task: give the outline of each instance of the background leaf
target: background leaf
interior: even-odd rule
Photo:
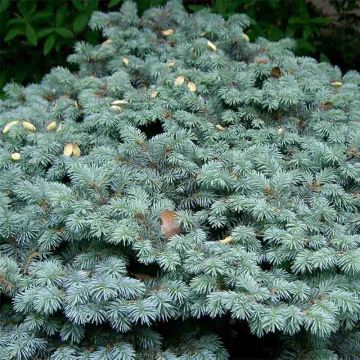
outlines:
[[[73,28],[74,32],[77,33],[82,31],[86,28],[88,20],[89,20],[89,15],[86,13],[81,13],[76,17],[74,21]]]
[[[46,55],[50,52],[53,47],[55,43],[55,35],[50,35],[46,40],[44,44],[44,50],[43,48],[44,54],[45,55]]]
[[[35,12],[37,5],[37,1],[33,0],[23,0],[21,1],[17,1],[19,12],[25,17],[29,17]]]
[[[38,40],[39,39],[40,39],[44,37],[49,35],[54,32],[54,29],[52,28],[46,28],[41,30],[40,29],[37,33]]]
[[[6,10],[9,6],[10,4],[10,0],[0,0],[0,12],[2,12]]]
[[[72,2],[77,11],[81,12],[85,10],[86,8],[85,2],[84,2],[80,0],[72,0]]]
[[[53,15],[52,12],[48,11],[41,11],[43,12],[38,12],[31,17],[32,22],[36,21],[45,20],[52,16]]]
[[[21,35],[25,35],[25,33],[24,29],[20,28],[13,28],[15,29],[11,29],[6,35],[4,39],[5,41],[9,41],[16,37]]]
[[[122,0],[111,0],[109,3],[108,7],[111,8],[121,3]]]
[[[61,36],[65,38],[72,38],[74,35],[71,31],[65,28],[57,28],[55,29],[56,33],[57,33]]]
[[[36,34],[34,29],[30,24],[26,24],[26,33],[27,41],[28,41],[30,45],[36,45],[37,43],[37,39]]]

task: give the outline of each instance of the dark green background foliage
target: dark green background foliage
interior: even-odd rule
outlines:
[[[85,40],[91,43],[97,43],[99,35],[86,26],[93,10],[117,10],[123,0],[0,0],[0,88],[9,81],[26,83],[39,80],[52,66],[65,64],[76,40]],[[206,6],[211,6],[214,11],[226,17],[236,12],[247,13],[253,20],[248,35],[252,41],[259,36],[263,36],[270,40],[278,40],[289,35],[297,40],[296,54],[316,57],[320,60],[339,65],[343,69],[357,68],[356,60],[359,55],[360,43],[356,29],[359,25],[359,13],[355,12],[359,7],[357,0],[337,0],[315,1],[318,5],[315,10],[310,1],[300,0],[185,0],[184,3],[189,11],[196,11]],[[152,6],[163,5],[165,0],[137,0],[140,13]],[[335,20],[322,15],[321,10],[329,3],[336,9],[337,18],[334,26]]]

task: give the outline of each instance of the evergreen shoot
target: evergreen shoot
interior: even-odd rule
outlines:
[[[179,1],[170,1],[165,7],[149,9],[139,18],[135,3],[125,2],[119,12],[93,13],[90,28],[102,31],[104,42],[95,46],[80,41],[68,61],[77,67],[76,72],[57,66],[38,84],[5,86],[7,97],[0,104],[0,359],[15,360],[45,359],[58,360],[227,360],[232,354],[222,330],[242,324],[258,339],[273,333],[280,345],[270,354],[284,359],[360,359],[360,74],[352,70],[343,75],[339,68],[304,57],[296,57],[291,51],[294,44],[289,38],[275,43],[262,38],[250,43],[246,33],[250,18],[237,13],[227,20],[206,10],[188,15]]]

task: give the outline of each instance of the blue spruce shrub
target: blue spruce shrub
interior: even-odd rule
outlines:
[[[245,15],[236,14],[226,20],[205,10],[189,16],[178,1],[171,1],[164,7],[147,10],[139,19],[134,3],[126,2],[119,12],[94,13],[89,26],[102,31],[105,42],[96,46],[78,42],[69,60],[79,71],[56,67],[38,85],[6,85],[7,98],[0,103],[0,302],[0,359],[200,360],[205,359],[222,360],[242,351],[230,345],[227,330],[238,331],[238,348],[245,348],[243,327],[256,339],[272,335],[274,345],[268,356],[286,359],[360,359],[360,213],[360,75],[353,70],[343,75],[339,69],[310,58],[293,56],[291,39],[273,43],[260,38],[252,44],[244,32],[250,21]]]

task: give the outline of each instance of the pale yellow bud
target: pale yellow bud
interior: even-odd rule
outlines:
[[[17,120],[11,122],[7,124],[6,124],[3,130],[4,135],[5,134],[9,132],[11,128],[12,127],[20,122]]]
[[[13,161],[17,161],[20,160],[21,156],[20,153],[16,152],[15,152],[11,154],[11,158]]]
[[[56,121],[52,121],[54,122],[49,123],[46,128],[48,132],[49,131],[53,131],[56,130],[57,126],[57,122]]]
[[[170,62],[166,62],[165,65],[170,68],[171,66],[172,68],[175,64],[175,61],[168,61]]]
[[[225,244],[229,243],[233,241],[233,238],[231,236],[227,236],[227,237],[221,240],[219,240],[220,243]]]
[[[340,81],[332,81],[330,84],[334,87],[338,88],[342,86],[344,84]]]
[[[106,46],[112,44],[113,41],[110,39],[105,40],[104,43],[103,41],[101,45],[104,46]]]
[[[130,60],[126,57],[123,57],[122,60],[125,65],[128,65],[129,61]]]
[[[73,144],[73,148],[72,152],[75,157],[79,157],[81,155],[81,151],[79,146],[77,145],[79,144]]]
[[[69,143],[67,144],[65,144],[63,154],[68,157],[70,157],[72,155],[73,151],[73,144]]]
[[[162,33],[164,36],[168,36],[174,34],[174,30],[172,29],[166,29],[168,30],[163,30]]]
[[[111,105],[118,106],[128,104],[128,101],[124,100],[116,100],[112,102]]]
[[[189,82],[188,84],[188,88],[191,92],[195,92],[197,88],[196,84],[193,82]]]
[[[207,44],[208,46],[211,50],[216,51],[217,49],[216,45],[210,41],[208,39]]]
[[[224,127],[219,124],[218,124],[215,126],[217,130],[218,129],[219,131],[223,131],[226,129]]]
[[[36,127],[31,123],[27,121],[23,121],[22,124],[23,127],[27,130],[32,132],[36,131]]]
[[[183,76],[179,76],[175,79],[175,83],[173,83],[177,86],[180,86],[184,84],[185,80],[185,77]]]
[[[250,40],[247,34],[243,33],[242,36],[243,39],[247,42],[251,41]]]

